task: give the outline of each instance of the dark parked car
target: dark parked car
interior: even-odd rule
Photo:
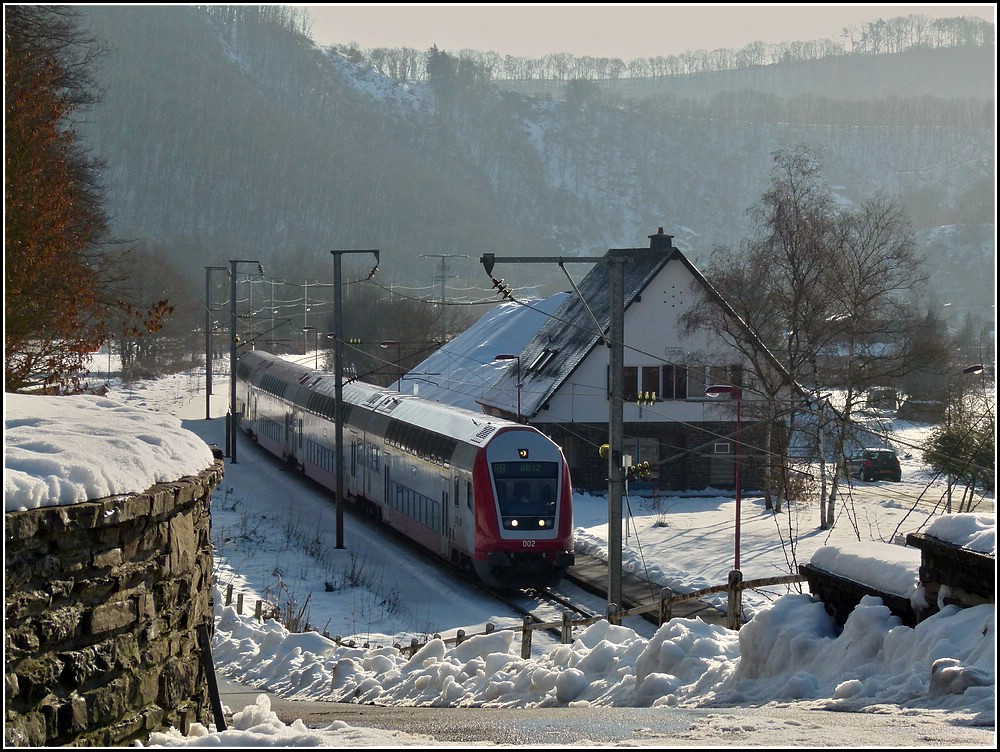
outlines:
[[[899,460],[894,450],[887,448],[865,448],[853,454],[848,460],[848,471],[851,476],[865,481],[869,481],[884,478],[897,482],[901,480],[901,470]]]

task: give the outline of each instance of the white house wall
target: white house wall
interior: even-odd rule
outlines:
[[[743,357],[707,332],[696,332],[688,337],[679,321],[680,316],[699,300],[700,292],[691,284],[696,280],[682,261],[675,260],[670,262],[627,310],[625,317],[624,366],[660,366],[673,362],[668,356],[670,349],[684,352],[684,366],[697,362],[716,365],[730,365],[742,362]],[[548,409],[540,410],[534,420],[540,422],[608,422],[608,371],[610,350],[599,343],[548,402]],[[659,423],[674,420],[688,422],[725,419],[719,409],[702,401],[705,395],[692,393],[689,387],[689,400],[662,400],[649,407],[640,407],[633,403],[625,403],[624,422],[650,421]]]

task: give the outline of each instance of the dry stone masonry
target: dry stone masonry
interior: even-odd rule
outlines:
[[[197,630],[213,623],[210,497],[225,473],[221,453],[213,446],[214,464],[198,475],[154,486],[141,494],[113,497],[67,506],[48,507],[5,513],[5,746],[113,746],[146,739],[151,731],[173,726],[185,731],[193,720],[207,725],[213,718]]]

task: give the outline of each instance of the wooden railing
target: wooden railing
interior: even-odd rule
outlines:
[[[609,604],[606,614],[574,619],[569,612],[564,612],[560,621],[544,622],[535,621],[531,616],[525,616],[520,626],[507,628],[512,631],[521,630],[521,657],[526,660],[531,655],[532,633],[537,630],[559,630],[561,644],[572,644],[573,628],[589,626],[605,619],[613,624],[620,624],[626,618],[659,611],[658,623],[662,625],[672,619],[673,606],[681,602],[700,599],[708,595],[728,592],[728,629],[740,629],[742,618],[742,590],[801,582],[805,581],[805,577],[797,574],[743,581],[741,572],[734,570],[729,573],[729,581],[725,584],[683,594],[673,594],[669,588],[661,588],[659,602],[619,611],[613,604]],[[472,637],[460,628],[452,638],[442,638],[440,634],[434,634],[433,639],[442,639],[445,644],[459,645]],[[393,645],[411,657],[424,644],[414,637],[408,646]],[[497,632],[496,626],[488,622],[482,635]],[[355,645],[354,641],[343,642],[339,636],[332,638],[338,644]]]
[[[658,602],[620,611],[614,604],[609,604],[605,614],[573,619],[570,612],[564,612],[559,621],[541,622],[530,616],[525,616],[520,626],[504,628],[499,631],[521,631],[521,658],[530,659],[533,632],[537,630],[558,630],[562,644],[573,643],[573,628],[589,626],[603,620],[620,625],[624,619],[658,611],[658,623],[662,625],[672,619],[674,606],[680,603],[719,593],[728,593],[727,628],[738,630],[742,623],[742,590],[806,581],[803,575],[794,574],[744,581],[740,571],[734,570],[729,573],[728,583],[682,594],[674,594],[670,588],[661,588]],[[254,616],[259,620],[281,617],[279,607],[258,599]],[[438,633],[432,635],[432,639],[440,639],[447,645],[459,645],[476,635],[468,635],[464,629],[458,629],[453,637],[443,637]],[[367,648],[374,647],[368,642],[359,643],[354,640],[345,640],[339,635],[332,636],[325,630],[323,636],[342,646]],[[414,637],[407,646],[395,642],[394,647],[411,657],[426,643]],[[226,606],[232,602],[233,588],[231,584],[226,588]],[[491,634],[498,631],[494,624],[487,622],[483,634]],[[237,594],[237,612],[242,614],[244,596]],[[317,631],[306,624],[304,631]]]

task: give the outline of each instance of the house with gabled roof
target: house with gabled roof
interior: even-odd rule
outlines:
[[[758,397],[744,355],[708,330],[689,331],[681,317],[706,296],[739,322],[739,317],[661,229],[650,237],[650,248],[614,249],[616,256],[624,256],[624,446],[627,464],[649,463],[649,472],[636,480],[649,487],[673,491],[736,486],[738,412],[733,404],[706,396],[708,385],[739,386],[744,415],[753,415],[752,404]],[[520,351],[508,360],[508,369],[478,401],[486,413],[530,423],[561,445],[570,465],[574,486],[583,490],[607,490],[607,465],[598,448],[607,442],[611,392],[608,335],[610,321],[609,264],[598,262]],[[762,424],[744,419],[739,444],[739,465],[744,488],[761,488],[765,456]],[[760,345],[766,359],[779,374],[785,369]]]

